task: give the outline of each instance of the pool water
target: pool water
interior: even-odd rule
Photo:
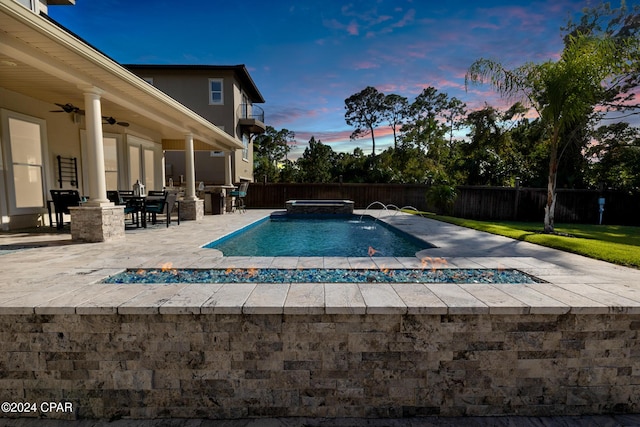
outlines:
[[[413,237],[369,216],[353,216],[334,218],[318,217],[306,215],[302,218],[285,215],[276,219],[269,218],[258,222],[237,232],[210,243],[204,247],[220,250],[224,256],[286,256],[309,257],[315,256],[328,257],[332,256],[343,257],[365,257],[369,256],[400,257],[415,256],[416,252],[433,247],[433,245]]]

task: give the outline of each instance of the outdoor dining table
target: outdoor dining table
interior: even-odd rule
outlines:
[[[147,196],[122,195],[122,198],[126,205],[126,209],[131,209],[130,213],[136,217],[136,226],[140,228],[140,215],[142,218],[142,227],[146,229],[146,202]]]

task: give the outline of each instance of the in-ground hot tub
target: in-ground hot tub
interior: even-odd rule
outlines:
[[[348,200],[290,200],[286,202],[286,210],[288,214],[345,214],[349,215],[353,213],[354,207],[354,201]]]

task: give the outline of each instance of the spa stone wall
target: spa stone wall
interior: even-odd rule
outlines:
[[[388,417],[486,415],[556,415],[640,412],[639,316],[622,314],[596,315],[164,315],[0,315],[0,402],[72,402],[73,413],[0,414],[5,417],[94,418],[135,418],[354,417]]]

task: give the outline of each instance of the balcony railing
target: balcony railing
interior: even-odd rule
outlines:
[[[261,134],[266,131],[266,127],[264,123],[264,112],[262,108],[258,106],[250,104],[241,104],[238,109],[238,122],[241,127],[250,132],[256,134]]]
[[[238,119],[254,119],[264,123],[264,110],[260,107],[256,105],[250,104],[241,104],[238,109]]]

